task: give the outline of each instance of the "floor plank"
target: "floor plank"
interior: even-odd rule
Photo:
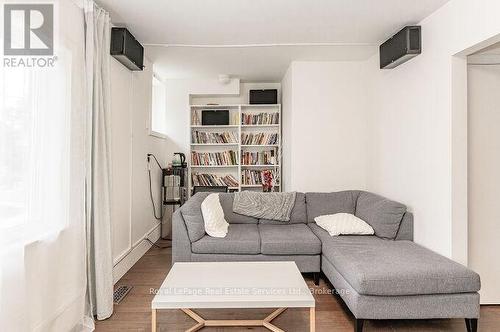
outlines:
[[[170,268],[171,262],[171,249],[162,249],[152,248],[130,269],[116,285],[130,285],[134,287],[123,301],[114,307],[114,314],[109,319],[96,322],[96,332],[120,331],[135,332],[151,331],[151,301],[154,295],[154,290],[161,285]],[[353,332],[353,318],[339,297],[327,294],[330,285],[322,279],[318,287],[314,286],[312,276],[305,275],[306,281],[310,287],[314,287],[315,291],[322,290],[324,294],[315,294],[316,304],[316,331],[321,332]],[[465,331],[464,319],[451,319],[449,320],[401,320],[366,321],[364,331],[394,331],[415,332],[438,331]],[[184,331],[194,325],[194,321],[180,311],[164,310],[158,310],[158,332],[171,332]],[[275,325],[286,331],[293,332],[308,331],[308,309],[288,309],[273,321]],[[274,310],[271,309],[221,310],[208,309],[195,311],[203,317],[213,319],[261,319]],[[500,306],[482,306],[479,324],[479,332],[493,332],[500,331]],[[213,328],[203,328],[202,332],[269,331],[263,328]]]

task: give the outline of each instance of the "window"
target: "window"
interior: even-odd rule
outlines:
[[[72,94],[79,87],[73,87],[72,74],[71,54],[66,54],[67,50],[61,46],[57,65],[53,68],[36,70],[29,68],[1,68],[0,73],[0,156],[0,232],[0,244],[22,241],[30,241],[50,232],[57,232],[66,226],[70,214],[68,197],[72,189],[71,177],[72,171],[78,165],[69,157],[78,150],[77,145],[81,140],[72,145],[72,135],[81,136],[81,130],[75,135],[77,124],[84,126],[85,117],[79,115],[78,119],[73,116],[74,103],[80,105],[83,101]],[[83,165],[82,156],[78,155],[75,159]]]
[[[166,129],[166,88],[164,84],[155,76],[153,76],[152,83],[152,95],[151,110],[151,114],[150,135],[165,138],[167,134]]]

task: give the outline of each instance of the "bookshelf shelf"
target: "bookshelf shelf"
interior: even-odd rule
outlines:
[[[237,146],[240,144],[238,143],[191,143],[192,146]]]
[[[229,190],[239,190],[239,187],[228,187]],[[192,186],[190,186],[191,191],[193,189],[195,188]]]
[[[241,187],[244,188],[260,188],[263,186],[260,184],[250,185],[242,184]],[[275,187],[279,187],[279,185],[275,185]]]
[[[234,143],[190,143],[191,152],[210,153],[228,151],[236,151],[240,163],[243,154],[257,155],[259,160],[253,158],[253,162],[260,162],[260,164],[218,165],[192,165],[191,154],[188,159],[189,173],[189,187],[193,190],[193,181],[192,174],[196,172],[198,181],[203,174],[220,178],[230,176],[238,181],[238,186],[228,186],[231,191],[257,190],[263,187],[259,184],[243,184],[242,173],[249,172],[258,172],[268,169],[275,173],[275,180],[278,184],[274,187],[281,192],[281,130],[281,104],[258,104],[254,105],[244,104],[219,104],[215,105],[209,104],[205,105],[197,103],[189,106],[191,123],[189,124],[192,139],[202,137],[215,133],[222,134],[233,139],[235,135],[240,142]],[[200,125],[201,111],[206,110],[229,110],[230,125]],[[243,135],[253,142],[279,142],[276,144],[241,144]],[[271,122],[268,124],[242,124],[244,118],[246,122]],[[262,164],[269,161],[270,155],[274,164]]]
[[[191,165],[192,168],[235,168],[239,167],[239,165]]]
[[[257,128],[261,127],[265,128],[267,127],[272,128],[274,127],[279,128],[280,126],[280,124],[257,124],[253,125],[241,125],[242,128],[253,128],[253,127]]]
[[[191,110],[192,109],[197,109],[195,108],[202,109],[217,109],[238,108],[242,105],[238,104],[204,104],[206,105],[200,104],[202,105],[190,105]]]
[[[191,128],[202,129],[220,128],[224,129],[227,128],[237,128],[240,126],[236,125],[191,125]]]
[[[281,106],[281,104],[242,104],[241,107],[244,108],[280,108]]]
[[[277,144],[266,145],[264,144],[257,144],[253,145],[241,145],[241,147],[279,147],[279,145]]]

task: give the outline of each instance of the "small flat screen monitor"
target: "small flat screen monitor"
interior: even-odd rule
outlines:
[[[229,125],[229,110],[203,110],[202,113],[202,125]]]

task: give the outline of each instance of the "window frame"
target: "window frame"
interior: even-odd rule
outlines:
[[[163,88],[164,92],[163,94],[163,98],[165,103],[165,108],[166,106],[166,86],[164,82],[155,74],[154,73],[151,79],[151,95],[149,111],[149,136],[150,136],[162,139],[167,139],[168,137],[167,133],[163,133],[155,130],[153,128],[153,111],[154,97],[153,97],[155,81],[160,84]]]

